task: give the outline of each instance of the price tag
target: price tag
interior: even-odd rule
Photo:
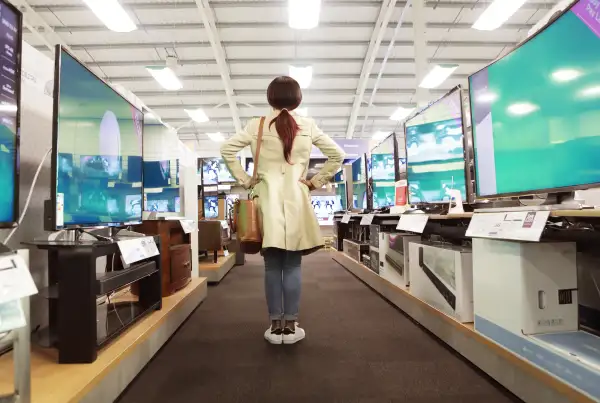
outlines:
[[[348,224],[349,223],[351,219],[351,215],[350,214],[346,214],[342,216],[341,223],[346,224]]]
[[[422,234],[425,228],[428,221],[429,216],[426,214],[402,214],[396,229],[402,231],[412,232],[415,233]]]
[[[467,237],[479,238],[498,239],[533,242],[539,242],[550,213],[549,211],[537,211],[535,212],[516,212],[494,213],[476,213],[472,218],[466,233]]]
[[[7,254],[0,257],[0,304],[36,294],[38,291],[24,259],[20,256],[16,254]]]
[[[183,230],[185,234],[189,234],[192,232],[197,231],[196,223],[194,220],[190,220],[180,219],[180,223]]]
[[[26,326],[26,319],[21,304],[21,300],[14,300],[0,304],[0,333],[14,330]]]
[[[133,239],[118,242],[118,246],[122,255],[122,260],[125,265],[129,265],[136,262],[158,255],[159,251],[153,237],[141,237]]]
[[[363,216],[362,216],[360,224],[362,226],[368,226],[372,224],[374,217],[374,215],[372,214],[368,214]]]

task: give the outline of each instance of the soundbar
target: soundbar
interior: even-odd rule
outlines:
[[[103,273],[98,273],[96,276],[96,295],[100,296],[108,294],[120,288],[137,281],[158,271],[155,261],[144,262],[126,269]]]

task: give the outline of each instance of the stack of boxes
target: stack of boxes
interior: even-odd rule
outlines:
[[[422,236],[403,233],[395,233],[381,232],[379,238],[380,276],[400,288],[406,288],[410,286],[409,265],[409,243],[420,243]]]

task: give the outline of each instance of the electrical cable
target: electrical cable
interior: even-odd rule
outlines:
[[[51,148],[47,150],[39,164],[35,174],[33,178],[29,193],[27,198],[22,212],[17,223],[17,226],[13,228],[6,238],[3,242],[6,245],[12,237],[19,227],[23,220],[26,214],[29,204],[31,200],[34,188],[41,170],[46,159],[53,149]]]
[[[114,306],[115,304],[111,302],[110,297],[110,295],[107,295],[108,303],[109,305],[113,305],[113,310],[115,313],[118,319],[121,324],[122,327],[126,326],[120,317],[120,316],[116,307]],[[113,294],[114,296],[114,293]]]

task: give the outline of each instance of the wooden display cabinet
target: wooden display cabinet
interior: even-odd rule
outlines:
[[[191,280],[192,259],[191,256],[191,239],[189,234],[185,234],[179,220],[146,220],[139,226],[135,227],[135,231],[150,235],[160,236],[161,246],[160,250],[162,267],[162,293],[163,297],[170,296],[187,285]]]

